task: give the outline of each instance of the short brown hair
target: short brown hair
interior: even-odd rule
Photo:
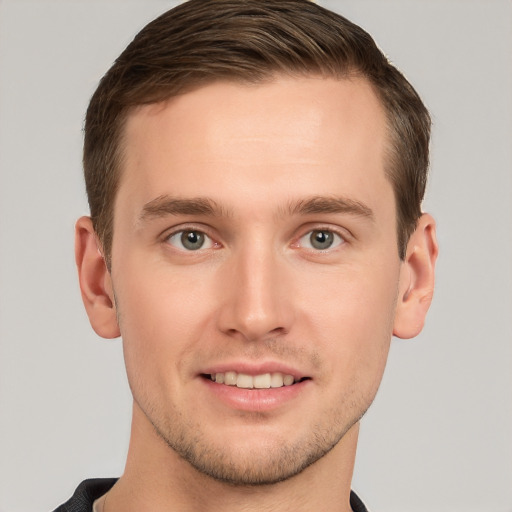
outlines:
[[[90,102],[86,115],[83,163],[86,185],[93,225],[99,238],[109,269],[113,235],[113,208],[121,171],[123,127],[128,114],[136,106],[160,102],[205,84],[222,79],[255,83],[263,81],[278,73],[297,75],[316,75],[339,78],[356,75],[364,77],[374,88],[385,110],[389,127],[390,141],[385,170],[393,186],[397,210],[397,231],[399,255],[403,260],[409,237],[421,215],[421,202],[424,195],[429,160],[430,116],[415,90],[400,72],[390,64],[368,33],[343,17],[307,0],[190,0],[165,13],[144,27],[123,52],[102,79]]]

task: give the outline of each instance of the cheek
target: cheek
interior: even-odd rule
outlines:
[[[303,317],[308,319],[309,329],[313,331],[313,336],[317,341],[319,351],[325,353],[331,373],[342,379],[351,380],[364,378],[372,388],[378,385],[384,369],[391,340],[397,293],[397,272],[383,272],[367,267],[357,269],[352,267],[341,274],[324,279],[321,286],[309,287],[316,292],[302,303]],[[311,309],[313,304],[317,305],[315,311]]]
[[[176,269],[157,263],[151,265],[143,261],[134,261],[123,266],[118,269],[122,278],[113,282],[119,302],[120,315],[125,331],[136,332],[144,338],[154,339],[155,343],[163,342],[162,337],[169,340],[173,338],[190,332],[190,326],[198,323],[201,319],[200,310],[208,305],[207,284],[198,272]]]
[[[117,300],[119,321],[122,335],[125,358],[129,378],[142,375],[151,376],[151,381],[156,381],[165,386],[182,377],[187,370],[187,365],[200,342],[201,334],[206,328],[210,303],[204,289],[195,282],[170,272],[154,271],[146,267],[146,270],[128,273],[128,269],[117,284],[113,281]]]

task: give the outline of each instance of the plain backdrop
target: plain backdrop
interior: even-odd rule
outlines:
[[[424,332],[414,341],[393,340],[388,367],[378,397],[363,422],[353,485],[374,512],[512,512],[512,2],[503,0],[349,0],[320,2],[362,25],[413,83],[432,112],[434,123],[431,180],[424,208],[437,218],[441,255],[438,263],[437,290]],[[0,512],[49,511],[67,499],[83,478],[121,475],[129,435],[130,397],[125,378],[120,340],[102,341],[92,331],[82,307],[74,267],[73,244],[74,219],[88,212],[81,173],[82,122],[87,103],[100,77],[141,27],[175,3],[163,0],[115,1],[50,1],[0,0]]]

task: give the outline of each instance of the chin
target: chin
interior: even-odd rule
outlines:
[[[176,428],[157,431],[167,445],[198,472],[219,482],[235,486],[260,486],[271,485],[291,479],[319,460],[331,451],[355,422],[350,422],[345,428],[337,428],[316,427],[309,431],[307,436],[302,436],[293,440],[269,433],[258,435],[233,436],[227,433],[220,439],[208,440],[206,435],[201,434],[197,426],[178,433]],[[241,442],[231,441],[241,438]]]

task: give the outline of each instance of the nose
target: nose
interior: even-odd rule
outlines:
[[[293,320],[292,299],[289,288],[289,272],[284,261],[270,249],[261,245],[257,247],[247,248],[235,254],[231,260],[226,263],[226,270],[220,288],[221,292],[220,309],[218,313],[218,327],[223,333],[249,341],[256,341],[269,339],[289,333]]]

